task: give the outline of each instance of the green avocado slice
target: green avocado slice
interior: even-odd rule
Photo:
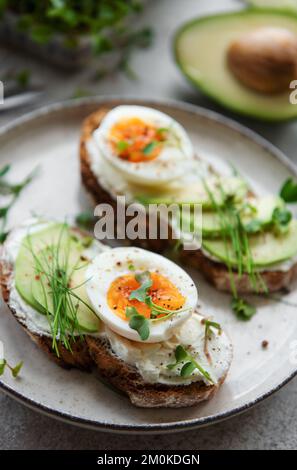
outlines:
[[[226,62],[226,56],[228,48],[231,42],[243,34],[262,27],[277,27],[287,29],[297,35],[297,15],[285,10],[251,8],[241,11],[198,18],[187,23],[178,30],[175,37],[174,48],[176,61],[181,70],[190,81],[204,93],[222,105],[238,113],[269,121],[279,121],[297,118],[297,105],[290,102],[290,94],[294,91],[290,89],[282,94],[270,95],[265,95],[250,90],[239,82],[228,68]]]
[[[69,286],[75,296],[68,296],[68,304],[65,309],[65,313],[73,325],[77,320],[78,329],[85,332],[99,332],[100,320],[91,309],[86,289],[86,283],[87,279],[85,278],[88,262],[81,260],[81,256],[82,250],[75,250],[72,248],[67,261],[67,275],[70,277]],[[44,312],[54,313],[53,298],[51,289],[48,284],[46,276],[42,274],[33,278],[31,286],[31,292],[36,302],[40,305]],[[51,251],[48,246],[37,255],[43,260],[47,258],[50,263],[51,255]],[[63,260],[61,260],[61,266],[63,266]]]
[[[40,311],[40,307],[37,303],[32,295],[31,288],[31,282],[35,275],[34,260],[33,252],[36,253],[49,244],[56,243],[61,235],[62,225],[54,223],[44,229],[37,232],[32,231],[33,227],[28,228],[28,234],[24,239],[18,253],[15,264],[15,282],[16,288],[21,297],[31,306],[39,311]],[[68,233],[65,231],[62,238],[64,240]]]
[[[254,265],[256,267],[267,267],[290,259],[297,255],[297,220],[293,220],[290,224],[289,230],[285,234],[277,235],[273,231],[262,232],[256,235],[249,237],[250,247]],[[237,257],[232,248],[231,242],[226,242],[221,239],[203,239],[203,249],[216,258],[226,264],[229,262],[232,266],[236,267],[238,264]]]
[[[262,198],[246,200],[253,206],[253,211],[248,209],[243,214],[241,218],[243,225],[247,227],[250,222],[258,220],[259,224],[258,231],[268,226],[271,222],[274,209],[283,206],[283,202],[280,198],[272,196],[266,196]],[[222,228],[221,219],[217,212],[203,211],[202,216],[202,234],[206,237],[211,237],[220,236],[224,230]]]

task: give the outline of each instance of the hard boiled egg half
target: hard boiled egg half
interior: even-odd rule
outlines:
[[[165,341],[172,336],[172,331],[190,317],[198,302],[197,290],[192,279],[185,271],[164,257],[139,248],[121,247],[106,251],[95,257],[86,272],[86,286],[89,299],[98,315],[109,328],[120,335],[131,340],[151,343]],[[149,331],[148,337],[143,339],[135,325],[142,324],[144,320]],[[144,293],[147,301],[139,300],[139,295],[135,295],[136,289],[141,298]],[[138,317],[131,323],[131,312]]]
[[[160,185],[178,178],[187,171],[186,163],[194,158],[194,151],[190,140],[185,130],[179,123],[169,116],[155,109],[139,106],[125,105],[114,108],[106,115],[98,129],[93,132],[94,139],[102,157],[112,165],[124,176],[126,180],[135,184],[152,186]]]

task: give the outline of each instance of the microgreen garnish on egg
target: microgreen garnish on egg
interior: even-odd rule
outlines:
[[[171,370],[179,366],[181,367],[180,374],[184,378],[188,377],[197,369],[210,383],[214,384],[215,382],[210,375],[186,350],[182,345],[178,345],[175,351],[175,356],[176,362],[172,364],[167,365],[167,369]]]
[[[119,152],[123,152],[128,149],[129,145],[129,143],[125,141],[118,141],[117,144],[117,148]]]
[[[292,179],[294,178],[288,178],[283,185],[280,191],[280,197],[287,203],[296,203],[297,201],[297,182]]]
[[[135,278],[138,283],[140,283],[140,287],[132,291],[129,297],[129,300],[137,300],[140,302],[144,302],[151,309],[150,314],[150,320],[154,322],[162,321],[168,319],[169,317],[178,313],[180,313],[190,310],[181,308],[173,310],[163,307],[153,302],[152,297],[148,292],[151,287],[152,287],[153,283],[150,272],[146,271],[135,275]]]
[[[145,270],[145,272],[138,274],[135,275],[135,279],[140,283],[140,287],[137,289],[132,291],[129,298],[131,300],[135,299],[141,302],[145,302],[147,296],[148,290],[152,285],[152,280],[149,272]]]
[[[129,324],[130,328],[136,330],[138,333],[142,341],[144,341],[148,339],[150,334],[149,322],[148,321],[144,316],[139,314],[139,313],[135,307],[127,307],[126,310],[126,317],[129,318]]]
[[[157,142],[153,141],[151,142],[144,147],[142,151],[144,155],[148,155],[152,153],[152,152],[158,144]]]

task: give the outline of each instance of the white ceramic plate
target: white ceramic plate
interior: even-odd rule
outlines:
[[[98,380],[97,376],[73,370],[65,371],[54,364],[35,346],[10,314],[6,306],[2,305],[0,320],[0,338],[4,343],[6,356],[13,364],[23,359],[25,364],[19,379],[13,380],[7,372],[1,379],[0,386],[4,392],[27,405],[46,414],[91,428],[117,431],[144,432],[166,432],[192,428],[216,422],[246,410],[277,390],[297,373],[297,364],[294,360],[294,342],[297,338],[297,322],[296,307],[273,301],[258,300],[258,312],[251,321],[246,323],[238,321],[230,310],[230,297],[216,291],[194,272],[190,271],[197,283],[204,314],[215,316],[228,332],[234,342],[234,359],[227,381],[213,400],[195,408],[147,410],[134,408],[126,397],[113,391]],[[84,117],[101,105],[111,105],[136,102],[136,100],[102,100],[93,98],[70,103],[55,105],[30,114],[4,129],[0,135],[1,165],[10,162],[13,166],[13,177],[17,180],[31,171],[38,164],[40,168],[39,175],[24,193],[11,214],[11,224],[16,225],[33,213],[62,218],[66,215],[76,214],[87,206],[87,199],[80,183],[78,156],[79,128]],[[189,105],[172,102],[163,103],[139,100],[139,104],[153,106],[171,115],[185,126],[200,156],[207,159],[224,171],[229,171],[227,162],[232,162],[259,192],[278,191],[282,182],[296,171],[287,159],[276,149],[267,142],[250,131],[227,119],[212,112]],[[297,289],[285,298],[288,302],[297,304]],[[263,340],[269,341],[269,346],[264,351],[261,345]]]

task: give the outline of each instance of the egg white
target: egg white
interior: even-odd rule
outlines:
[[[187,164],[193,160],[194,156],[194,151],[190,140],[185,130],[179,123],[169,116],[157,110],[146,107],[130,105],[117,106],[106,115],[98,129],[94,131],[93,136],[99,152],[105,160],[119,171],[126,179],[126,180],[135,184],[151,186],[159,186],[178,178],[184,174],[187,170]],[[136,117],[158,128],[170,128],[170,132],[179,140],[179,147],[164,143],[164,147],[157,158],[143,162],[129,162],[122,159],[113,151],[109,141],[109,136],[111,128],[118,122],[125,118],[132,118]]]
[[[139,342],[141,340],[137,332],[129,327],[129,322],[122,319],[109,307],[107,300],[107,292],[112,282],[120,276],[131,274],[131,264],[135,271],[132,272],[139,273],[145,271],[158,272],[169,279],[178,288],[180,292],[186,299],[183,308],[188,310],[174,315],[167,319],[156,323],[150,321],[150,337],[144,342],[151,343],[165,341],[170,338],[174,329],[189,318],[197,305],[198,299],[197,290],[192,279],[184,270],[164,257],[142,249],[129,247],[123,247],[110,250],[95,257],[88,267],[86,274],[86,288],[89,299],[94,309],[102,321],[114,332],[128,339]]]

